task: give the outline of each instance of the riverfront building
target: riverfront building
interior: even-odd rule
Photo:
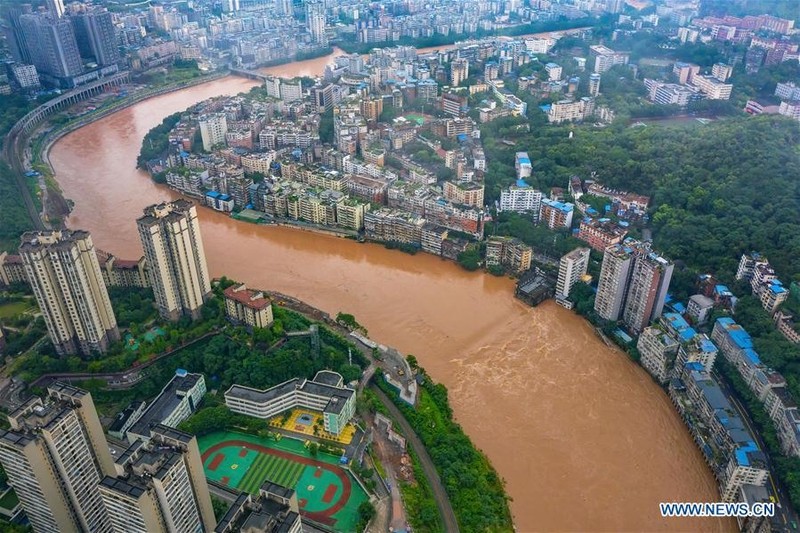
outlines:
[[[5,285],[9,285],[13,283],[28,283],[27,277],[23,260],[20,255],[11,255],[4,252],[0,252],[0,284]]]
[[[640,334],[637,344],[637,348],[641,355],[641,364],[658,382],[662,384],[666,383],[670,375],[673,364],[679,348],[679,344],[675,339],[658,327],[648,327]]]
[[[87,231],[58,231],[32,232],[24,233],[19,251],[25,266],[26,274],[45,320],[50,338],[57,352],[61,355],[80,353],[87,356],[100,352],[105,352],[110,344],[119,339],[119,334],[116,321],[91,237]]]
[[[90,393],[56,381],[48,387],[46,399],[34,397],[9,415],[10,430],[0,430],[0,461],[35,531],[47,532],[62,531],[88,531],[107,532],[112,531],[108,515],[96,486],[104,476],[117,474]]]
[[[490,237],[486,243],[486,267],[503,266],[516,273],[521,273],[530,269],[532,257],[532,248],[515,238],[505,237]]]
[[[635,253],[635,260],[632,268],[630,281],[628,285],[626,300],[623,315],[624,322],[633,333],[638,334],[650,323],[661,315],[672,275],[673,263],[651,251],[648,243],[640,243]]]
[[[158,204],[147,207],[142,217],[137,220],[137,224],[149,270],[151,284],[153,288],[157,306],[162,317],[173,322],[185,314],[195,319],[200,317],[200,309],[211,293],[210,280],[195,206],[189,201],[180,199],[173,202]]]
[[[234,321],[254,327],[265,328],[270,326],[273,322],[273,317],[271,301],[267,298],[265,298],[263,292],[248,289],[243,283],[242,285],[228,287],[223,291],[227,316]]]
[[[599,278],[596,298],[594,308],[600,317],[614,322],[619,319],[622,311],[633,259],[632,254],[632,248],[617,244],[609,247],[605,250]]]
[[[157,533],[213,531],[216,523],[209,491],[203,470],[202,461],[195,437],[165,426],[155,426],[148,441],[136,440],[118,459],[116,465],[119,474],[105,476],[96,488],[107,510],[114,531],[121,533]]]
[[[591,251],[587,248],[577,248],[561,257],[559,264],[559,270],[555,294],[557,299],[567,299],[573,285],[585,275],[587,271]]]
[[[605,250],[598,286],[595,309],[602,318],[614,321],[619,319],[621,311],[626,326],[635,334],[641,333],[646,326],[661,315],[672,275],[673,263],[651,251],[649,243],[644,243],[627,238],[622,244],[610,246]]]
[[[324,370],[317,373],[313,380],[294,378],[269,389],[263,390],[237,385],[231,386],[225,393],[226,405],[234,412],[262,419],[269,419],[289,409],[300,407],[323,412],[324,430],[334,435],[338,435],[354,415],[356,394],[354,390],[344,386],[342,376],[335,372]]]

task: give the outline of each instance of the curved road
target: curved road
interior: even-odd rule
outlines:
[[[386,407],[400,428],[419,458],[423,470],[430,483],[441,516],[447,533],[454,533],[459,531],[458,524],[448,497],[440,478],[425,447],[401,412],[384,392],[372,384],[371,389]]]

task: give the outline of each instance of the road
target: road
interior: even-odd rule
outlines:
[[[423,470],[433,492],[444,526],[444,530],[449,533],[455,533],[459,531],[458,523],[446,492],[442,484],[441,480],[425,447],[401,412],[386,394],[375,386],[370,387],[387,409],[394,420],[399,426],[403,434],[419,458]]]
[[[765,452],[765,455],[770,473],[769,479],[771,483],[767,486],[768,492],[775,497],[780,506],[776,511],[775,519],[780,525],[789,530],[791,521],[797,522],[798,516],[794,511],[788,496],[788,491],[778,479],[777,483],[774,474],[774,466],[769,455]],[[750,417],[750,413],[740,401],[737,394],[729,385],[726,379],[714,371],[714,376],[725,394],[737,410],[752,435],[756,438],[759,449],[766,451],[767,449],[759,432],[754,428]]]

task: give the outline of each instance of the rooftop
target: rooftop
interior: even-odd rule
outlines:
[[[180,404],[185,396],[185,392],[194,387],[203,377],[201,374],[187,373],[184,375],[175,375],[159,394],[148,406],[137,422],[129,429],[129,433],[146,437],[150,435],[150,429],[162,423]]]

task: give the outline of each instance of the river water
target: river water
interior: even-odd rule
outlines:
[[[381,247],[286,227],[264,227],[238,222],[209,209],[200,208],[201,227],[211,274],[294,295],[328,312],[348,311],[367,327],[372,338],[417,356],[433,378],[447,385],[457,419],[506,481],[517,531],[734,531],[734,521],[661,519],[657,506],[660,501],[718,501],[715,480],[664,392],[619,350],[608,348],[580,317],[549,301],[532,310],[514,299],[512,280],[464,271],[455,264],[423,253],[413,256]],[[50,157],[65,196],[75,202],[68,226],[90,230],[97,246],[128,259],[142,254],[134,222],[145,206],[177,196],[134,167],[143,136],[169,114],[215,95],[235,94],[254,85],[252,81],[230,77],[148,100],[69,134],[54,145]],[[287,76],[320,74],[332,56],[266,69],[274,74]]]

